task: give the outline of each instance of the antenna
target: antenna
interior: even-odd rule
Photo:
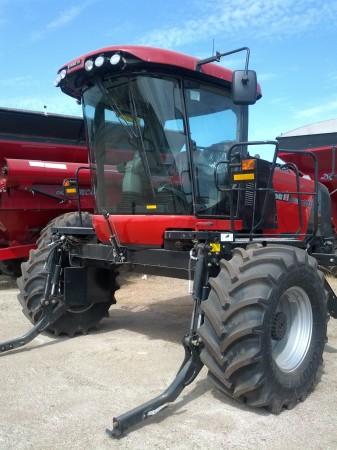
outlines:
[[[212,39],[213,43],[212,48],[212,56],[214,56],[214,53],[215,49],[214,51],[215,47],[215,40],[213,37],[213,41]]]

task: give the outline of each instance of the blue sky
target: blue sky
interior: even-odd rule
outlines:
[[[125,2],[112,0],[0,0],[0,106],[40,111],[47,105],[47,111],[63,114],[81,115],[81,107],[52,85],[59,67],[78,56],[105,46],[123,44],[147,45],[166,48],[204,58],[212,55],[214,39],[216,50],[223,52],[244,46],[251,48],[250,68],[256,70],[264,97],[250,110],[250,139],[273,139],[280,134],[314,122],[337,118],[337,0],[152,0],[130,0]],[[243,68],[244,55],[222,59],[222,64],[234,69]]]

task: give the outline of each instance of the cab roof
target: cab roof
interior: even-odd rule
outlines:
[[[197,70],[197,64],[201,59],[173,51],[159,48],[141,46],[109,46],[90,52],[72,60],[59,69],[58,74],[62,72],[67,75],[59,82],[54,84],[61,87],[62,91],[78,99],[81,94],[81,88],[86,84],[85,80],[89,74],[86,74],[85,63],[89,60],[94,60],[100,56],[108,58],[115,54],[119,54],[125,62],[127,66],[132,66],[141,68],[165,67],[171,70],[175,68],[179,71],[185,71],[194,72],[194,76],[200,77],[205,76],[216,78],[221,81],[231,84],[233,71],[218,64],[210,63],[204,64]],[[258,85],[257,94],[257,98],[261,98],[261,89]],[[110,67],[112,73],[114,67]]]

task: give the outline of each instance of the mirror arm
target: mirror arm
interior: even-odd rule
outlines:
[[[229,52],[221,53],[217,51],[215,55],[211,57],[201,60],[197,62],[195,70],[200,71],[201,71],[201,66],[208,63],[216,61],[217,62],[219,62],[222,57],[226,56],[243,51],[247,52],[246,56],[245,69],[245,76],[243,79],[243,83],[247,85],[248,79],[248,69],[250,53],[250,49],[247,47],[241,47],[241,48],[230,51]]]

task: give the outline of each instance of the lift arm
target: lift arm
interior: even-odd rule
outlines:
[[[21,337],[10,340],[0,343],[0,353],[2,353],[24,346],[45,330],[60,317],[64,314],[67,308],[66,303],[60,303],[56,306],[52,305],[51,304],[44,308],[43,314],[39,321],[37,322],[31,330]]]
[[[185,355],[185,360],[175,379],[171,384],[162,394],[147,402],[113,419],[113,430],[106,430],[107,434],[112,437],[119,437],[129,428],[143,421],[156,414],[160,411],[165,408],[177,398],[186,386],[190,384],[197,376],[203,366],[199,356],[199,343],[195,340],[195,336],[188,336],[188,335],[183,338],[183,344],[185,349],[185,353],[190,355],[187,361]]]
[[[165,408],[177,398],[186,386],[190,384],[196,378],[203,366],[200,356],[202,347],[202,343],[197,333],[198,328],[202,319],[202,315],[200,305],[207,295],[208,285],[208,272],[206,268],[205,255],[205,244],[196,244],[194,249],[197,254],[196,260],[195,273],[193,285],[193,292],[194,302],[189,333],[182,340],[185,352],[185,356],[182,364],[175,378],[171,384],[162,394],[147,402],[113,419],[113,430],[106,430],[107,434],[112,437],[120,437],[129,428],[142,422]]]

